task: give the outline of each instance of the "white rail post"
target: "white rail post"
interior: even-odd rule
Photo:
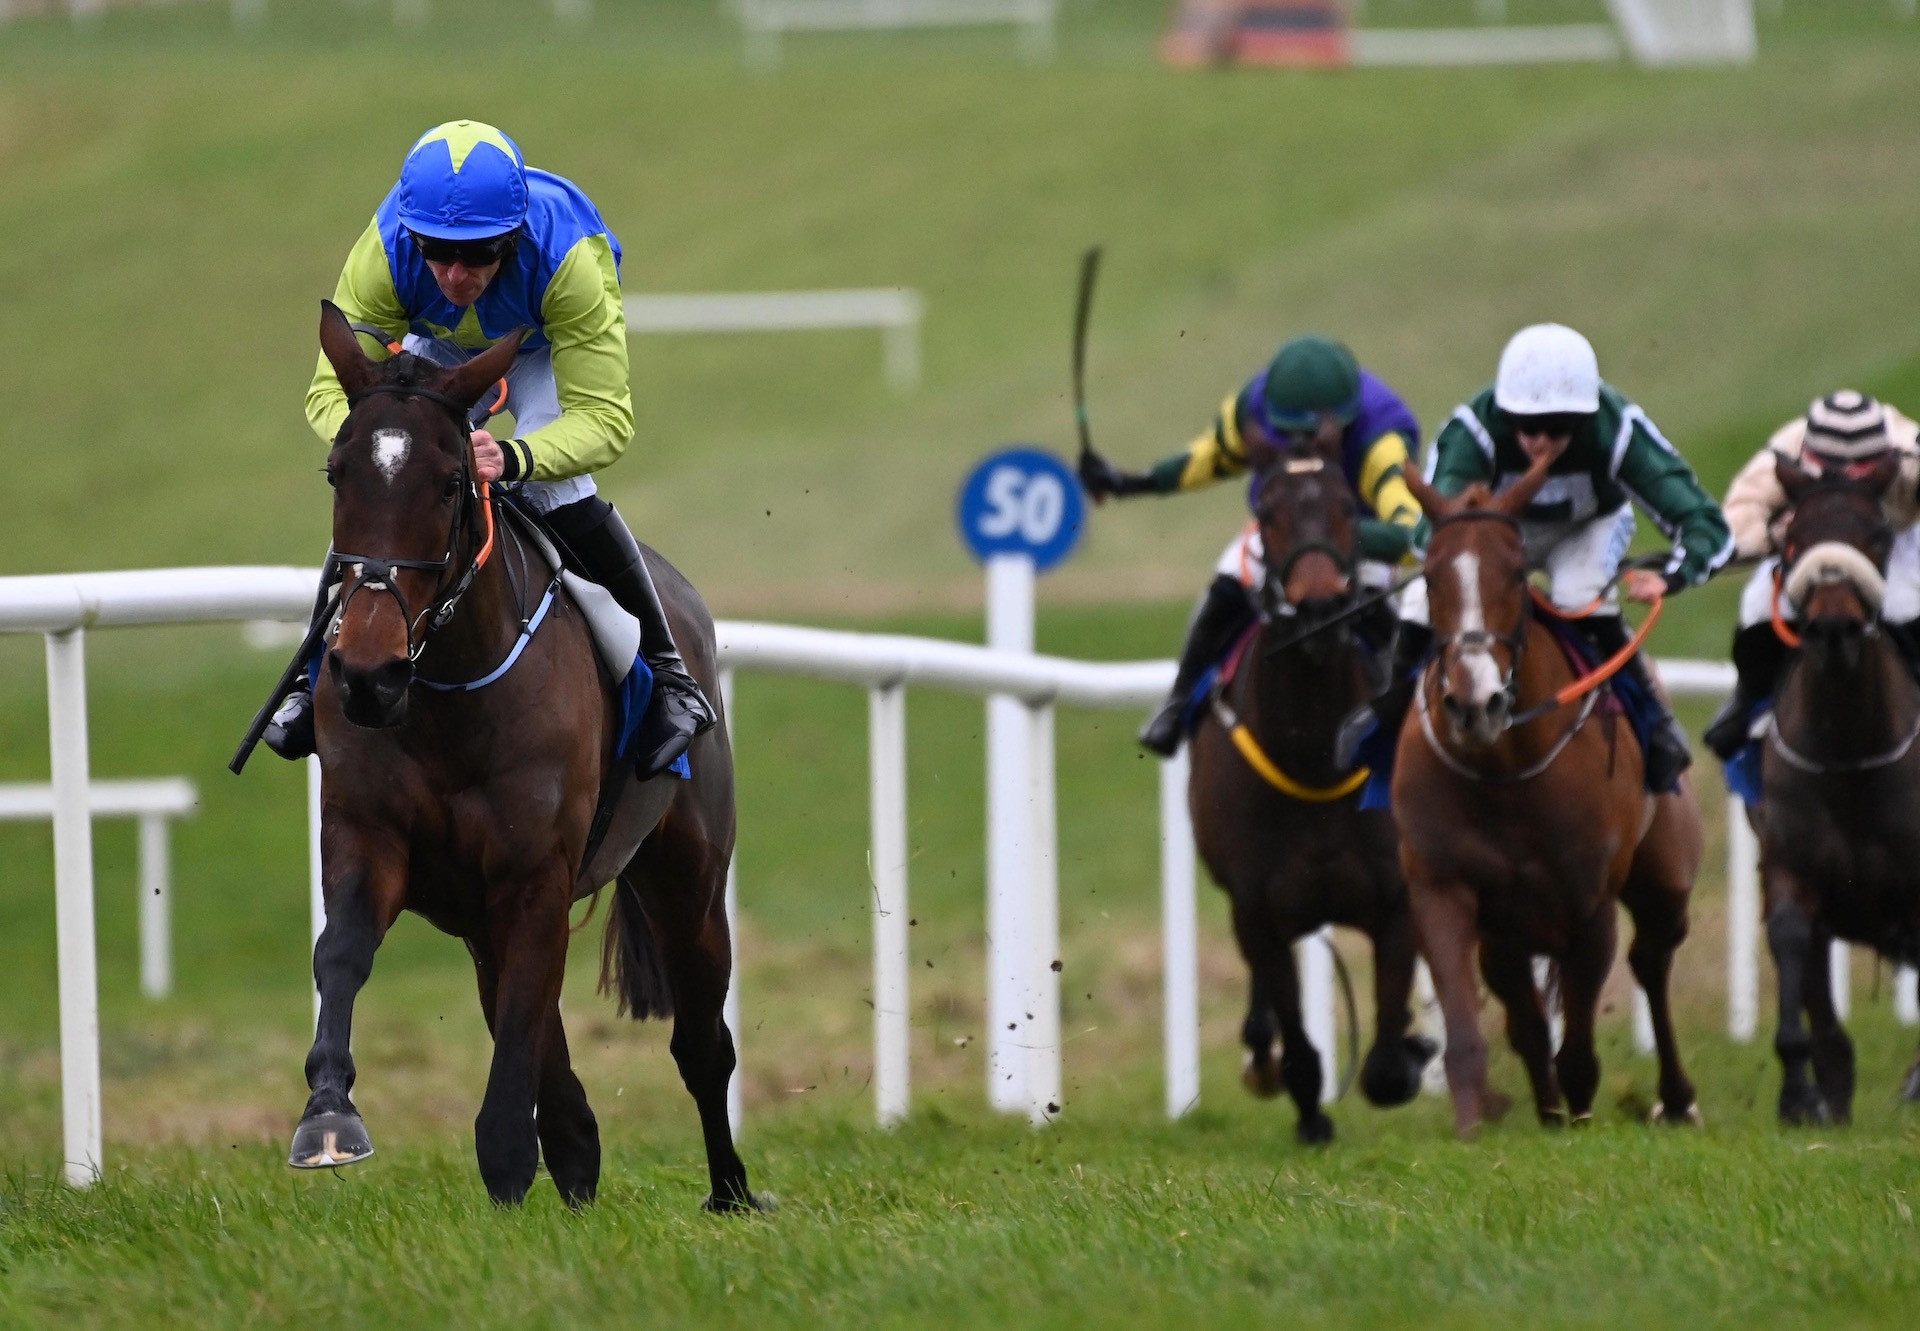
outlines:
[[[882,330],[884,370],[890,385],[898,392],[906,392],[919,384],[922,375],[921,350],[922,303],[918,292],[903,292],[902,296],[910,306],[910,319],[887,324]]]
[[[102,1121],[94,887],[91,835],[89,754],[83,631],[77,628],[46,634],[55,868],[64,1178],[73,1187],[87,1187],[101,1177]]]
[[[1733,1040],[1752,1041],[1758,1028],[1758,942],[1760,907],[1758,847],[1741,800],[1730,793],[1726,801],[1728,852],[1727,891],[1728,967],[1728,1034]]]
[[[1029,859],[1032,870],[1029,907],[1031,942],[1028,959],[1028,1007],[1022,1010],[1028,1050],[1028,1118],[1036,1125],[1044,1125],[1061,1112],[1063,1101],[1060,995],[1060,952],[1056,776],[1055,709],[1050,703],[1028,707],[1029,809]]]
[[[1422,1074],[1422,1090],[1425,1094],[1438,1096],[1447,1093],[1444,1065],[1444,1055],[1446,1035],[1443,1015],[1440,1010],[1431,973],[1424,959],[1416,961],[1413,994],[1414,1028],[1434,1042],[1436,1054],[1428,1063]]]
[[[1897,1020],[1904,1026],[1920,1025],[1920,990],[1917,986],[1915,968],[1901,964],[1893,969],[1894,1005]]]
[[[1553,965],[1551,959],[1543,955],[1536,955],[1531,959],[1536,990],[1540,993],[1548,1023],[1551,1049],[1556,1053],[1561,1046],[1564,1034],[1564,1016],[1560,993],[1553,983]]]
[[[138,817],[141,981],[143,995],[151,999],[165,998],[171,990],[170,893],[169,841],[165,815],[148,813]]]
[[[743,1123],[743,1077],[739,1056],[743,1036],[741,1024],[740,968],[736,881],[738,852],[738,843],[736,838],[735,854],[729,861],[725,889],[725,910],[732,953],[728,990],[723,1004],[723,1015],[733,1039],[737,1064],[728,1085],[728,1115],[731,1128],[736,1137],[740,1134]],[[723,668],[719,673],[722,706],[730,745],[738,741],[734,718],[735,671]]]
[[[1648,997],[1636,982],[1633,987],[1633,1038],[1635,1051],[1642,1054],[1654,1052],[1656,1046]]]
[[[326,909],[324,895],[322,841],[322,781],[320,761],[314,754],[306,759],[307,795],[310,941],[309,962],[311,962],[326,923]],[[316,981],[313,988],[313,1003],[316,1025],[320,1007],[320,996]]]
[[[1851,953],[1849,945],[1843,940],[1836,938],[1830,942],[1830,985],[1833,1004],[1838,1017],[1843,1021],[1848,1018],[1850,1011],[1851,983]]]
[[[1024,1112],[1029,1108],[1027,1046],[1031,1033],[1022,1017],[1031,987],[1027,963],[1036,950],[1031,928],[1032,848],[1030,733],[1024,705],[1016,698],[994,694],[987,701],[987,800],[988,840],[986,924],[988,939],[987,1013],[988,1035],[987,1079],[989,1104],[1000,1112]],[[1030,654],[1033,648],[1034,565],[1026,557],[997,555],[987,561],[988,647]]]
[[[266,15],[267,0],[231,0],[231,16],[234,27],[249,29],[260,27]]]
[[[1163,948],[1163,1032],[1165,1075],[1165,1109],[1169,1119],[1181,1118],[1198,1104],[1200,1089],[1197,930],[1196,856],[1188,807],[1189,755],[1184,744],[1174,757],[1160,764],[1159,781]]]
[[[1323,927],[1298,939],[1294,945],[1297,977],[1300,988],[1303,1019],[1309,1039],[1321,1057],[1323,1070],[1321,1100],[1324,1105],[1337,1099],[1339,1054],[1334,992],[1333,934],[1330,927]]]
[[[898,682],[873,689],[869,695],[871,866],[873,889],[875,1088],[877,1122],[885,1128],[907,1117],[910,1103],[910,1020],[909,969],[910,941],[907,862],[907,765],[905,688]]]

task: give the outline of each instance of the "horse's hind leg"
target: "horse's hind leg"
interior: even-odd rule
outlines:
[[[548,1015],[556,1010],[565,961],[568,926],[569,882],[563,866],[556,865],[541,881],[523,881],[507,891],[489,890],[489,945],[499,964],[492,1008],[494,1051],[484,1098],[475,1121],[476,1159],[490,1197],[499,1205],[519,1205],[532,1185],[540,1155],[535,1110],[550,1032]]]
[[[1633,921],[1634,933],[1628,952],[1629,967],[1647,1002],[1659,1066],[1659,1103],[1656,1109],[1660,1120],[1673,1125],[1700,1122],[1695,1089],[1682,1064],[1671,1010],[1670,977],[1675,953],[1689,933],[1688,894],[1642,884],[1636,875],[1627,882],[1621,898]]]
[[[313,972],[321,1003],[314,1042],[305,1064],[311,1093],[293,1140],[288,1163],[297,1168],[326,1168],[356,1163],[372,1154],[373,1148],[364,1123],[350,1099],[357,1072],[351,1053],[352,1014],[356,997],[370,975],[375,952],[404,901],[406,866],[397,848],[387,855],[350,842],[347,834],[329,826],[326,838],[326,923],[314,948]]]
[[[1833,936],[1830,930],[1815,922],[1809,939],[1808,960],[1803,999],[1810,1021],[1810,1050],[1815,1080],[1833,1123],[1849,1123],[1855,1082],[1855,1061],[1852,1043],[1840,1020],[1834,1003],[1832,978]]]
[[[725,855],[692,827],[693,819],[680,817],[677,805],[658,829],[644,841],[622,877],[639,892],[646,918],[657,940],[672,993],[674,1025],[670,1049],[699,1113],[710,1175],[710,1193],[703,1205],[709,1211],[726,1212],[764,1209],[749,1189],[746,1170],[736,1151],[727,1112],[728,1086],[736,1065],[734,1045],[722,1013],[731,971],[731,943],[724,908]]]
[[[1483,936],[1481,944],[1481,970],[1487,984],[1506,1009],[1508,1038],[1528,1073],[1540,1121],[1547,1126],[1564,1125],[1566,1113],[1552,1059],[1551,1032],[1535,981],[1531,955],[1523,943],[1509,935],[1491,934]]]
[[[1407,1103],[1419,1093],[1423,1071],[1437,1049],[1426,1036],[1410,1033],[1412,1018],[1409,1003],[1417,957],[1410,914],[1403,909],[1391,913],[1372,930],[1376,1011],[1376,1039],[1362,1066],[1361,1089],[1370,1103],[1386,1108]]]

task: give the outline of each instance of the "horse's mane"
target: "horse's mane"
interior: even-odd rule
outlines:
[[[401,352],[384,361],[376,363],[379,370],[379,382],[383,384],[408,387],[426,387],[446,372],[444,368],[426,359],[407,352]]]
[[[1483,482],[1475,481],[1453,497],[1466,510],[1484,509],[1490,507],[1495,497],[1491,488]]]

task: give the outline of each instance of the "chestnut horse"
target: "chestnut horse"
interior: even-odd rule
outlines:
[[[1651,1008],[1660,1066],[1657,1116],[1674,1123],[1697,1118],[1694,1089],[1680,1065],[1669,1008],[1668,979],[1673,953],[1688,931],[1688,899],[1702,852],[1702,828],[1690,784],[1657,798],[1645,792],[1639,748],[1594,707],[1594,694],[1563,707],[1554,700],[1577,676],[1549,630],[1533,616],[1519,516],[1547,478],[1544,459],[1497,497],[1479,484],[1448,500],[1414,477],[1408,483],[1434,525],[1425,567],[1436,648],[1416,691],[1416,714],[1400,735],[1392,794],[1411,906],[1445,1019],[1445,1063],[1458,1136],[1504,1114],[1510,1099],[1489,1087],[1473,960],[1477,941],[1480,973],[1506,1009],[1508,1038],[1527,1068],[1540,1121],[1549,1125],[1589,1119],[1600,1078],[1593,1033],[1599,995],[1615,955],[1617,902],[1626,907],[1636,926],[1628,960]],[[1557,963],[1565,1017],[1564,1039],[1556,1056],[1531,963],[1537,954]]]
[[[1329,1142],[1335,1129],[1321,1106],[1324,1064],[1306,1034],[1291,942],[1330,922],[1363,930],[1374,944],[1377,1031],[1362,1072],[1362,1090],[1374,1105],[1399,1105],[1413,1098],[1435,1046],[1409,1030],[1415,947],[1390,814],[1358,808],[1364,773],[1345,773],[1332,767],[1333,738],[1343,716],[1372,696],[1366,659],[1347,618],[1331,622],[1353,602],[1356,533],[1355,502],[1337,467],[1317,456],[1284,458],[1265,476],[1255,503],[1268,569],[1258,595],[1262,622],[1229,685],[1221,691],[1191,740],[1190,808],[1199,854],[1231,899],[1234,932],[1251,973],[1244,1082],[1257,1095],[1276,1096],[1283,1084],[1298,1108],[1297,1134],[1304,1143]],[[1275,1067],[1275,1018],[1281,1055]]]
[[[602,978],[636,1017],[673,1015],[672,1053],[700,1114],[711,1180],[710,1210],[756,1206],[730,1133],[725,1102],[736,1055],[721,1012],[732,960],[722,894],[735,834],[731,755],[724,725],[692,746],[690,781],[665,774],[643,783],[615,755],[615,697],[580,613],[537,552],[473,480],[465,415],[513,362],[518,333],[450,371],[405,354],[379,364],[365,356],[341,311],[324,303],[319,338],[352,407],[325,465],[333,489],[333,558],[343,577],[315,697],[322,794],[322,853],[326,924],[313,953],[321,1009],[306,1072],[311,1092],[290,1158],[300,1168],[353,1164],[373,1151],[352,1099],[351,1013],[382,938],[404,908],[464,941],[495,1050],[474,1136],[480,1175],[495,1203],[522,1202],[542,1156],[561,1197],[576,1208],[594,1199],[601,1165],[597,1123],[570,1061],[559,1005],[572,904],[616,879]],[[657,554],[646,552],[686,662],[710,697],[717,697],[713,624],[697,593]]]
[[[1835,935],[1876,949],[1896,962],[1920,963],[1920,732],[1920,687],[1880,620],[1893,533],[1883,514],[1881,496],[1898,472],[1890,456],[1859,479],[1832,472],[1815,479],[1786,457],[1776,464],[1793,511],[1783,542],[1784,599],[1796,609],[1798,632],[1780,620],[1777,631],[1800,646],[1782,680],[1762,759],[1764,790],[1759,816],[1769,942],[1778,973],[1779,1023],[1774,1043],[1784,1071],[1778,1114],[1787,1123],[1848,1121],[1854,1090],[1854,1053],[1832,1002],[1829,944]],[[1906,1075],[1904,1099],[1920,1099],[1919,1062]]]

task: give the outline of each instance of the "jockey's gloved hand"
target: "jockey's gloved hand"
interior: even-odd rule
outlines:
[[[1078,465],[1079,480],[1088,494],[1097,504],[1110,497],[1125,497],[1152,491],[1156,488],[1150,475],[1126,470],[1115,466],[1098,453],[1089,449],[1082,452]]]

